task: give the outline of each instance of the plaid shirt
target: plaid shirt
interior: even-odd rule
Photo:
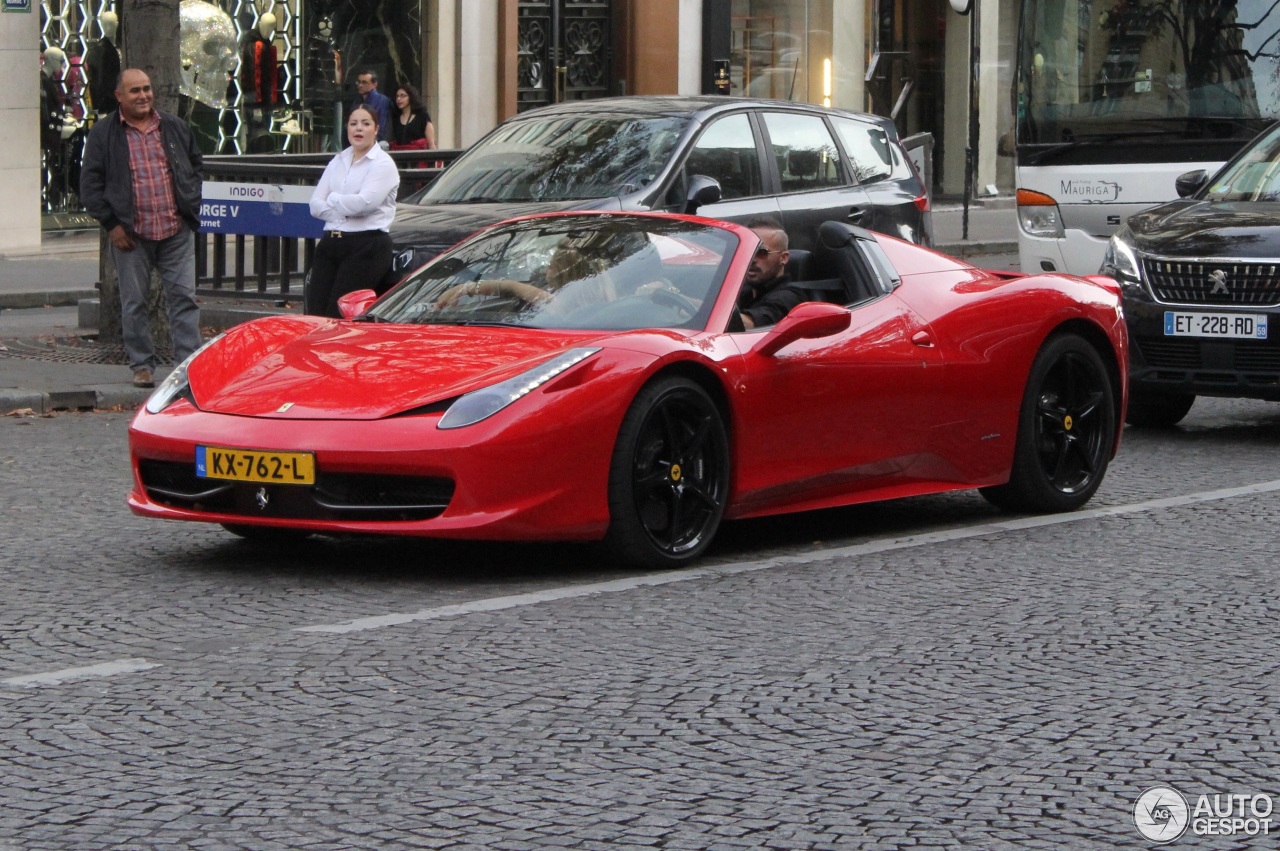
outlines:
[[[174,193],[172,172],[166,154],[159,116],[153,111],[144,130],[139,130],[131,125],[121,116],[129,146],[134,199],[134,215],[133,230],[139,237],[149,240],[161,240],[177,234],[183,227],[183,222],[178,213]]]

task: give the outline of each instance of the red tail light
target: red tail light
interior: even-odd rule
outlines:
[[[916,208],[921,212],[930,212],[930,200],[927,194],[923,194],[916,197],[913,202]]]

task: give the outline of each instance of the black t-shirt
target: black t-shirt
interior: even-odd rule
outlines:
[[[763,291],[753,297],[753,291],[750,285],[745,286],[739,298],[738,305],[742,314],[750,317],[756,327],[775,324],[800,303],[811,300],[810,294],[800,286],[791,282],[788,275],[784,274],[767,285]]]
[[[411,119],[407,124],[401,123],[400,115],[396,111],[392,116],[392,141],[398,144],[406,144],[424,138],[426,134],[426,126],[431,120],[429,114],[424,111],[412,115]]]

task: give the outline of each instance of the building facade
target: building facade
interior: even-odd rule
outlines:
[[[343,146],[342,117],[355,96],[355,77],[364,70],[377,75],[382,93],[392,95],[397,84],[410,82],[424,95],[440,148],[466,148],[508,116],[548,103],[625,94],[721,93],[815,103],[891,116],[904,136],[928,131],[934,138],[932,177],[935,196],[959,197],[964,185],[969,118],[970,22],[940,0],[383,0],[375,5],[341,0],[182,0],[182,112],[209,153],[323,152]],[[31,153],[9,177],[20,186],[35,164],[39,193],[28,216],[75,211],[79,148],[88,126],[111,107],[92,71],[129,23],[127,13],[109,0],[31,0],[32,12],[1,17],[0,63],[15,81],[32,78],[24,95],[21,83],[8,109],[30,109],[31,120],[16,118],[9,127],[45,123],[53,98],[36,99],[37,92],[54,90],[37,75],[53,78],[62,140],[15,139],[9,149]],[[1017,7],[1011,0],[973,0],[981,4],[978,153],[974,186],[1012,191],[1012,168],[996,155],[996,142],[1012,122],[1009,93]]]

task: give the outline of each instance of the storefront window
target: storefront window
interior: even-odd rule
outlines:
[[[190,123],[204,152],[221,154],[337,151],[346,144],[341,129],[346,110],[357,96],[355,81],[358,71],[371,71],[379,78],[379,91],[391,98],[398,83],[422,84],[421,0],[384,0],[373,7],[334,0],[183,0],[179,4],[181,71],[179,114]],[[78,212],[79,165],[85,135],[95,119],[114,110],[114,78],[128,60],[119,49],[129,22],[123,9],[109,0],[41,0],[41,93],[42,201],[46,213]]]
[[[832,61],[832,0],[733,0],[732,9],[731,94],[821,104],[832,97],[834,67]]]

